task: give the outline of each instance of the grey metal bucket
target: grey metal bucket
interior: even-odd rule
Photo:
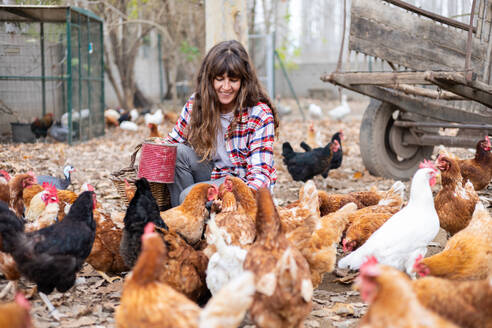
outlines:
[[[12,136],[12,138],[13,142],[24,143],[34,143],[36,140],[35,136],[32,132],[30,127],[31,123],[25,123],[11,122]]]

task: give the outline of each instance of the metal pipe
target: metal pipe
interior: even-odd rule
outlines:
[[[472,82],[473,72],[470,66],[471,60],[472,41],[473,33],[473,21],[476,2],[476,0],[473,0],[471,10],[470,18],[470,22],[468,30],[467,43],[466,47],[465,68],[465,77],[468,82]]]
[[[474,137],[452,136],[430,135],[423,135],[417,138],[410,134],[404,134],[403,139],[403,144],[409,145],[432,146],[439,145],[443,145],[449,147],[474,147],[480,139],[480,137]]]
[[[42,86],[42,115],[44,116],[46,113],[46,81],[44,77],[45,77],[45,63],[44,42],[44,23],[40,21],[40,37],[41,59],[41,72],[42,78],[41,82]]]
[[[413,12],[423,16],[427,17],[444,24],[468,31],[470,27],[469,25],[463,23],[453,19],[436,14],[426,10],[422,9],[400,0],[383,0],[394,5]],[[476,28],[472,26],[473,32],[476,33]]]
[[[67,84],[67,103],[68,123],[68,127],[69,131],[68,136],[68,144],[72,146],[72,135],[73,131],[72,118],[72,78],[73,80],[72,71],[72,62],[71,39],[71,13],[70,8],[67,8],[66,19],[66,34],[67,42],[66,40],[67,48],[67,77],[68,75]]]
[[[399,127],[420,127],[443,128],[454,128],[471,129],[488,130],[492,130],[492,125],[480,124],[466,124],[438,122],[425,122],[403,121],[395,121],[392,125]]]

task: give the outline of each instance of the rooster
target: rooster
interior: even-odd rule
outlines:
[[[299,327],[312,309],[312,300],[313,288],[308,263],[298,250],[288,241],[282,231],[279,216],[273,202],[271,194],[267,188],[260,188],[257,192],[257,215],[256,219],[257,235],[255,242],[248,252],[244,264],[244,269],[253,272],[255,276],[256,291],[253,303],[249,311],[252,319],[258,328],[269,327],[273,328],[280,327]]]
[[[426,309],[418,300],[412,289],[411,280],[403,273],[389,266],[382,265],[378,264],[375,257],[371,257],[360,267],[360,274],[356,281],[356,286],[360,291],[361,297],[365,302],[370,304],[369,309],[360,321],[360,327],[375,328],[400,327],[416,327],[451,328],[459,328],[457,326],[429,310]]]
[[[126,277],[120,302],[115,315],[116,327],[120,328],[141,327],[187,328],[210,327],[214,328],[227,327],[237,327],[241,322],[252,301],[252,297],[255,290],[253,275],[249,272],[244,273],[228,284],[215,296],[211,299],[203,309],[191,301],[187,297],[160,280],[160,277],[166,269],[164,263],[168,254],[167,248],[158,234],[154,232],[153,224],[149,223],[145,228],[142,238],[142,251],[131,274]]]
[[[475,156],[473,159],[459,160],[460,171],[464,181],[470,180],[476,191],[483,189],[488,185],[492,178],[492,153],[490,152],[492,147],[489,137],[487,135],[477,143]]]
[[[467,227],[460,231],[450,238],[442,252],[426,258],[419,256],[415,261],[413,269],[421,276],[431,275],[444,278],[460,280],[485,279],[488,275],[492,273],[492,218],[481,202],[477,202],[472,218]]]
[[[414,175],[412,180],[409,203],[405,207],[394,215],[372,234],[366,242],[355,251],[341,259],[338,264],[338,268],[348,268],[358,270],[367,257],[372,255],[376,257],[380,263],[392,266],[400,270],[406,270],[408,274],[414,275],[412,270],[416,257],[426,255],[428,245],[435,237],[439,230],[439,220],[435,208],[431,188],[435,183],[437,171],[430,162],[426,161]]]
[[[41,119],[37,118],[32,122],[30,126],[31,130],[37,139],[41,137],[46,138],[49,128],[52,126],[53,122],[53,113],[46,113]]]
[[[437,166],[441,172],[441,180],[442,188],[434,198],[435,207],[439,217],[441,227],[452,235],[466,227],[471,219],[476,204],[479,199],[477,194],[471,182],[463,183],[458,162],[450,157],[439,155],[436,161]]]

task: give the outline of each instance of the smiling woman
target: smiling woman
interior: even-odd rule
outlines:
[[[242,45],[236,40],[222,42],[212,47],[203,60],[197,77],[195,91],[185,105],[179,119],[165,141],[171,143],[178,143],[174,183],[169,185],[172,207],[179,205],[194,184],[205,181],[219,185],[227,175],[239,176],[254,190],[263,187],[272,188],[276,180],[276,173],[273,160],[273,144],[278,123],[277,113],[266,92],[260,83],[248,54]]]

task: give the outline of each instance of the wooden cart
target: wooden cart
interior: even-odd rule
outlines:
[[[491,69],[492,43],[491,38],[492,0],[473,0],[470,25],[420,9],[400,0],[352,0],[349,49],[386,61],[393,72],[335,72],[322,76],[323,80],[373,98],[364,113],[360,129],[360,149],[364,164],[371,174],[397,179],[410,179],[422,158],[429,158],[437,144],[452,147],[474,147],[480,138],[492,132],[492,98]]]

